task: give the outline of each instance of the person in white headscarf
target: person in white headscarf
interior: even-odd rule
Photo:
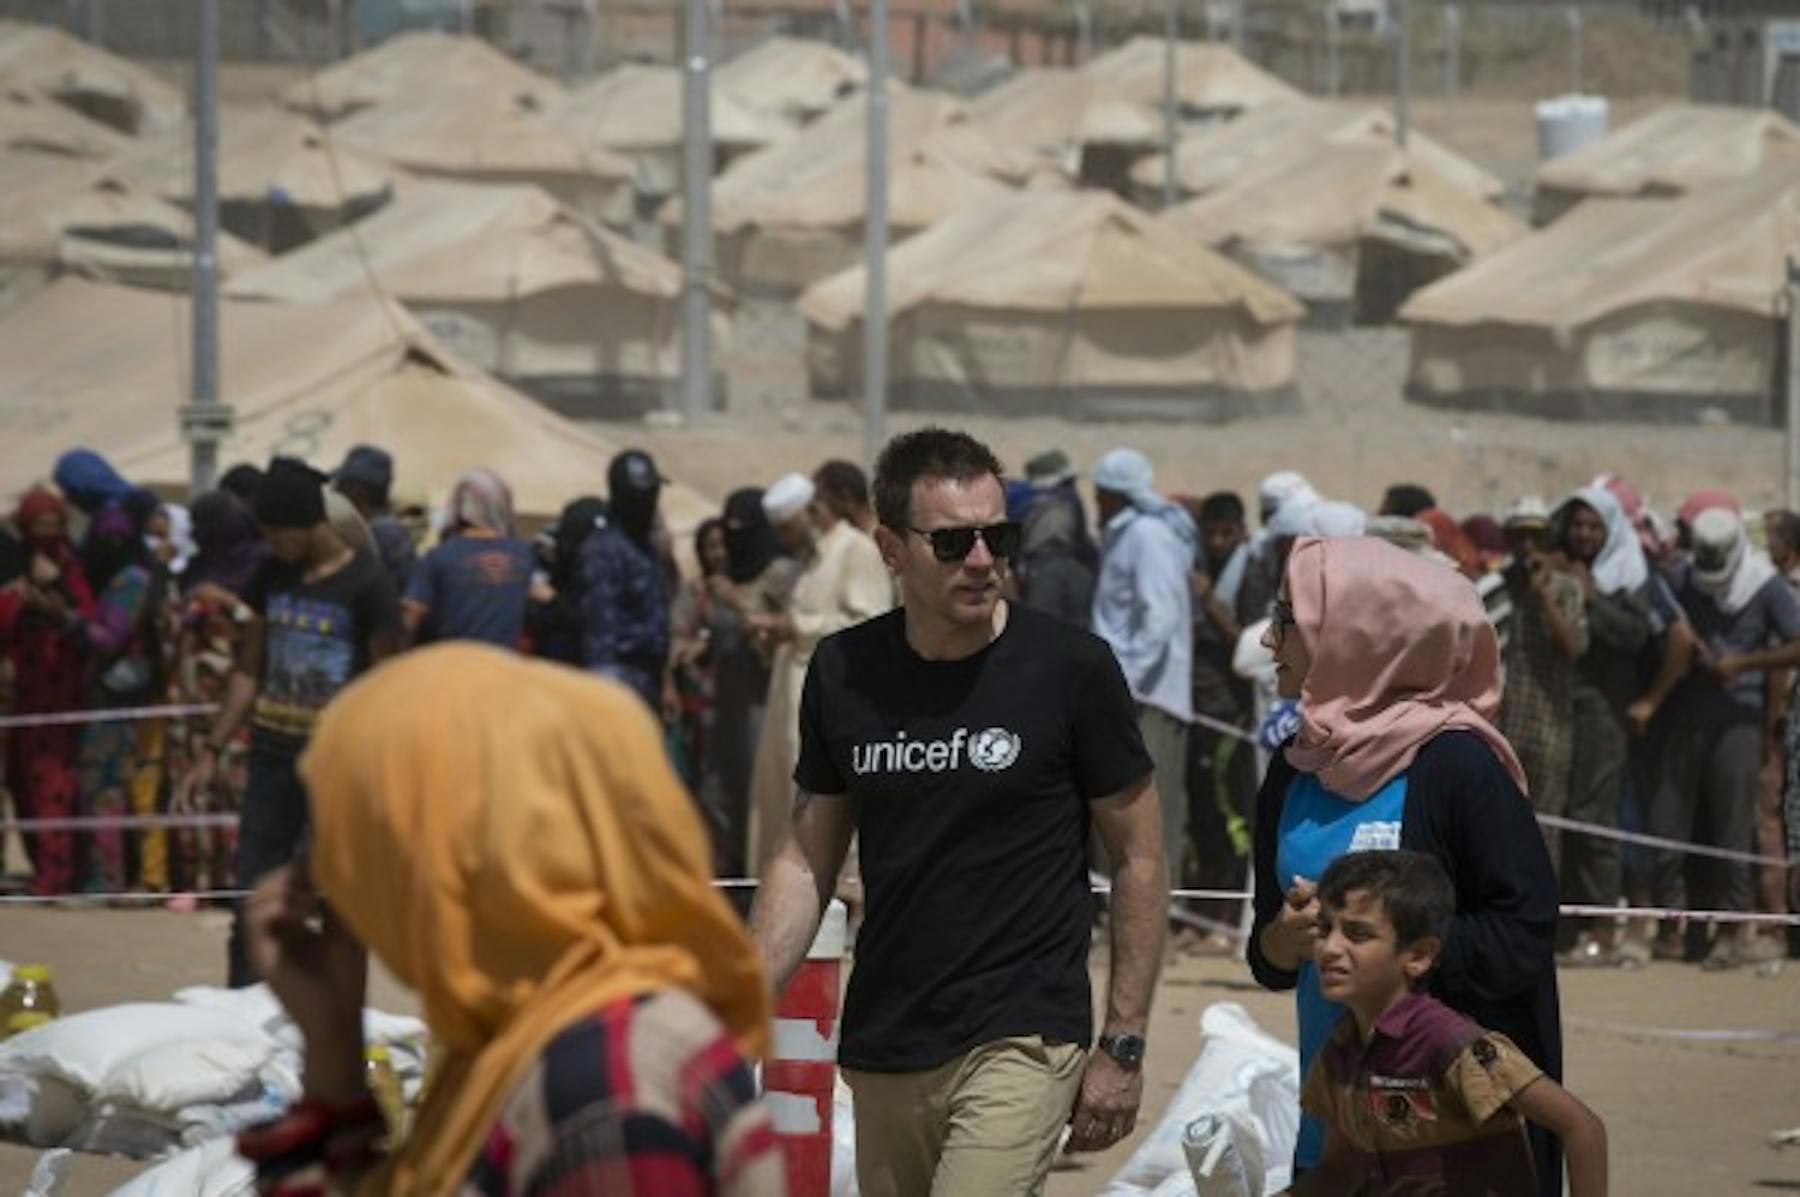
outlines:
[[[1581,657],[1572,698],[1576,734],[1566,814],[1572,820],[1616,829],[1630,771],[1628,707],[1638,697],[1646,653],[1658,628],[1653,617],[1649,568],[1637,534],[1612,491],[1591,485],[1574,492],[1556,510],[1553,535],[1582,591],[1589,645]],[[1597,905],[1615,904],[1623,892],[1623,858],[1618,842],[1593,836],[1567,835],[1561,845],[1561,883],[1564,902]],[[1572,920],[1563,935],[1563,963],[1610,966],[1622,963],[1611,921]]]
[[[799,752],[799,702],[813,650],[824,637],[892,609],[894,588],[873,538],[819,501],[814,480],[794,472],[770,485],[762,499],[764,513],[783,547],[802,564],[782,611],[753,613],[747,619],[753,635],[773,654],[770,687],[752,774],[748,861],[753,875],[759,875],[783,843],[792,807],[792,775]]]
[[[1245,627],[1267,620],[1273,605],[1288,547],[1296,536],[1310,533],[1312,512],[1323,500],[1305,477],[1297,472],[1283,470],[1264,477],[1258,488],[1259,514],[1263,525],[1250,541],[1247,561],[1236,599],[1236,613],[1239,624]]]
[[[1140,730],[1155,765],[1155,783],[1162,807],[1165,851],[1171,880],[1182,877],[1188,824],[1186,769],[1188,726],[1192,718],[1192,662],[1193,642],[1191,576],[1199,561],[1199,532],[1187,510],[1155,490],[1153,467],[1146,456],[1134,449],[1117,448],[1102,456],[1092,475],[1102,527],[1101,560],[1093,607],[1093,631],[1111,646],[1138,706]]]
[[[1668,741],[1663,745],[1663,777],[1650,808],[1653,833],[1745,852],[1753,849],[1758,773],[1765,746],[1763,721],[1766,671],[1800,667],[1800,606],[1767,556],[1749,544],[1740,515],[1725,506],[1702,510],[1691,522],[1692,558],[1672,578],[1674,590],[1692,628],[1700,668],[1690,671],[1669,700]],[[1658,852],[1655,895],[1659,905],[1698,905],[1735,911],[1750,910],[1753,890],[1747,865]],[[1722,933],[1712,944],[1705,964],[1718,969],[1785,955],[1782,940],[1758,935],[1753,925],[1743,923],[1735,935]],[[1670,926],[1657,943],[1662,955],[1680,954],[1683,947]]]

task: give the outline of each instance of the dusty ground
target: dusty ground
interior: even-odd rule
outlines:
[[[1800,1151],[1777,1153],[1764,1144],[1768,1131],[1800,1123],[1800,966],[1771,981],[1746,974],[1712,975],[1687,966],[1659,965],[1642,974],[1566,972],[1563,977],[1569,1084],[1607,1119],[1612,1142],[1613,1192],[1628,1197],[1685,1197],[1800,1190]],[[0,953],[11,959],[50,963],[69,1010],[137,999],[160,999],[182,985],[218,982],[222,969],[225,924],[219,914],[176,915],[158,911],[29,910],[0,908]],[[1145,1132],[1160,1115],[1197,1051],[1199,1014],[1214,1001],[1239,1001],[1273,1034],[1293,1038],[1291,1000],[1255,990],[1242,966],[1223,960],[1182,957],[1168,967],[1159,990],[1148,1061]],[[1107,1154],[1072,1162],[1053,1176],[1048,1197],[1080,1197],[1097,1192],[1136,1147],[1136,1136]],[[82,1157],[66,1197],[98,1197],[142,1168],[131,1161]],[[36,1153],[0,1145],[0,1194],[20,1191]],[[1666,1036],[1670,1030],[1757,1031],[1783,1037],[1757,1041],[1684,1041]],[[377,979],[375,1001],[393,1010],[411,1010],[409,997],[390,982]]]

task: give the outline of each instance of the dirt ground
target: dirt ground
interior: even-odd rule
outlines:
[[[1568,1084],[1606,1119],[1612,1144],[1613,1192],[1628,1197],[1685,1197],[1800,1190],[1800,1149],[1779,1153],[1765,1145],[1769,1131],[1800,1124],[1800,965],[1771,980],[1748,974],[1704,974],[1694,967],[1660,964],[1641,974],[1573,970],[1562,975]],[[178,915],[160,911],[58,910],[0,908],[0,956],[51,964],[67,1009],[165,997],[183,985],[217,983],[222,973],[225,921],[221,914]],[[1083,1197],[1100,1191],[1160,1116],[1198,1050],[1198,1016],[1212,1002],[1241,1002],[1264,1028],[1291,1041],[1294,1031],[1291,999],[1255,989],[1242,965],[1226,960],[1184,956],[1173,959],[1159,987],[1148,1056],[1145,1118],[1134,1138],[1100,1156],[1071,1159],[1053,1175],[1047,1197]],[[82,1156],[64,1197],[97,1197],[142,1169],[134,1161]],[[20,1192],[37,1155],[32,1150],[0,1144],[0,1194]],[[390,1010],[412,1011],[411,998],[388,979],[376,978],[373,1001]],[[1678,1039],[1680,1031],[1738,1032],[1743,1038]]]

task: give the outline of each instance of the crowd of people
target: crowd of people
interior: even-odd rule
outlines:
[[[804,682],[813,650],[825,637],[891,609],[900,598],[874,538],[877,521],[864,471],[844,460],[735,491],[694,534],[687,575],[659,509],[663,478],[649,454],[628,450],[611,462],[605,493],[576,498],[533,540],[519,534],[506,481],[478,468],[459,481],[434,527],[418,506],[395,506],[395,459],[381,447],[357,445],[328,477],[290,459],[235,467],[189,507],[163,501],[85,449],[67,452],[0,529],[0,644],[6,712],[23,717],[165,705],[220,707],[218,713],[29,724],[5,732],[5,784],[20,818],[244,811],[240,829],[36,830],[25,836],[34,893],[203,892],[251,882],[291,854],[306,819],[295,763],[320,709],[368,665],[417,643],[469,639],[603,673],[631,687],[662,719],[669,751],[708,825],[717,875],[759,875],[787,830]],[[1788,713],[1800,651],[1800,516],[1776,510],[1750,521],[1727,492],[1699,491],[1664,520],[1625,479],[1607,475],[1553,504],[1528,495],[1503,513],[1453,518],[1419,485],[1393,485],[1372,513],[1325,497],[1290,470],[1266,477],[1250,507],[1237,493],[1164,496],[1143,453],[1121,447],[1082,470],[1058,449],[1035,455],[1005,488],[1008,519],[1020,529],[1003,586],[1023,606],[1095,632],[1115,652],[1155,768],[1169,877],[1197,886],[1235,890],[1250,880],[1258,785],[1270,753],[1298,727],[1297,701],[1278,694],[1275,654],[1263,645],[1290,548],[1300,537],[1384,539],[1469,579],[1499,637],[1500,715],[1539,814],[1779,859],[1800,844],[1800,757]],[[1565,903],[1782,912],[1800,907],[1795,870],[1645,848],[1572,830],[1552,819],[1543,826]],[[1785,954],[1782,932],[1627,923],[1596,917],[1564,920],[1558,943],[1564,964],[1637,966],[1656,956],[1724,967]],[[1223,950],[1230,920],[1222,906],[1182,934]],[[1405,600],[1377,615],[1406,627]]]

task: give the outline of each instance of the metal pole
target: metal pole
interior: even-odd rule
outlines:
[[[888,120],[889,40],[887,0],[869,0],[869,19],[866,157],[865,276],[863,377],[865,392],[864,457],[872,465],[886,443],[888,342],[887,310],[888,174]]]
[[[1395,137],[1397,145],[1405,149],[1409,139],[1411,112],[1411,80],[1410,75],[1411,37],[1409,0],[1395,0],[1398,22],[1395,40]]]
[[[1583,17],[1578,7],[1571,5],[1566,11],[1566,18],[1570,27],[1571,39],[1572,94],[1582,94],[1583,80]]]
[[[1246,45],[1246,24],[1248,12],[1248,0],[1235,0],[1232,22],[1232,39],[1234,51],[1241,56],[1244,54]]]
[[[1341,82],[1340,38],[1341,30],[1340,17],[1336,0],[1326,0],[1325,11],[1327,66],[1326,94],[1334,99],[1339,93]]]
[[[683,237],[682,412],[689,421],[697,420],[711,407],[712,381],[709,338],[711,251],[710,188],[713,156],[710,123],[710,15],[707,0],[684,0],[683,91]]]
[[[1177,48],[1179,33],[1178,0],[1165,0],[1165,32],[1163,94],[1163,134],[1164,174],[1162,196],[1164,210],[1172,209],[1176,204],[1178,195],[1176,161],[1178,134],[1177,76],[1178,71]]]
[[[1786,505],[1789,511],[1800,511],[1800,259],[1790,258],[1787,264],[1787,361],[1785,417],[1786,421]]]
[[[195,154],[192,314],[191,408],[183,414],[184,431],[191,443],[190,493],[196,496],[211,489],[217,474],[218,442],[223,430],[219,417],[223,414],[219,391],[219,300],[216,250],[218,222],[217,177],[219,0],[197,0],[197,36],[194,95]]]
[[[1460,89],[1461,27],[1461,10],[1457,4],[1447,4],[1443,13],[1445,46],[1444,85],[1447,104],[1453,117]]]
[[[1091,58],[1093,45],[1093,18],[1091,8],[1087,0],[1075,0],[1075,13],[1077,32],[1077,55],[1079,63],[1084,64]]]

